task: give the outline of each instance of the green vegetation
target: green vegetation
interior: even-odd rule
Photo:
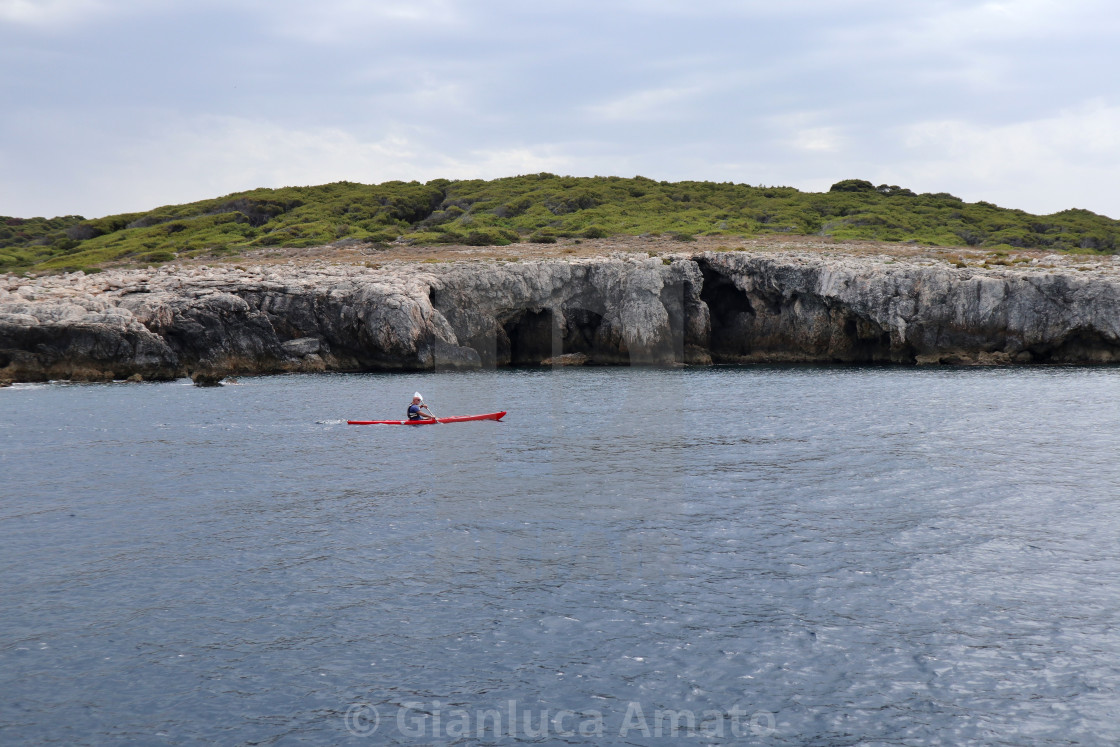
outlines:
[[[659,182],[642,177],[563,177],[545,173],[492,180],[401,182],[366,185],[345,182],[319,186],[253,190],[199,202],[89,220],[76,216],[24,219],[0,217],[0,272],[93,269],[108,263],[155,264],[185,257],[235,255],[247,249],[265,247],[315,247],[346,240],[380,246],[395,240],[417,245],[447,244],[504,245],[519,241],[553,243],[562,238],[598,238],[621,234],[656,234],[687,241],[701,235],[749,236],[778,233],[921,243],[936,246],[974,246],[1006,250],[1016,248],[1115,253],[1120,245],[1120,222],[1085,210],[1068,210],[1043,217],[982,202],[968,203],[947,193],[917,194],[908,189],[852,179],[838,182],[826,193],[805,193],[792,188],[705,182]]]

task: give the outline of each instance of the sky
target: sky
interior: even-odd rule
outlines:
[[[1120,219],[1120,16],[1114,0],[737,0],[0,0],[0,215],[96,217],[215,197],[246,189],[350,181],[492,178],[538,172],[778,185],[818,192],[843,179],[857,178],[1047,214],[1075,206]]]

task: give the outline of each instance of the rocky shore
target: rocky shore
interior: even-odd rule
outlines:
[[[449,256],[424,261],[390,258],[376,265],[359,257],[242,261],[240,265],[174,266],[38,277],[0,276],[0,381],[167,379],[189,375],[204,383],[227,375],[295,371],[413,370],[514,365],[613,364],[667,365],[730,362],[818,362],[924,364],[1120,363],[1120,257],[1077,260],[1035,254],[993,264],[943,252],[878,252],[865,247],[657,246],[655,251],[635,251],[632,245],[594,255],[585,247],[547,257]]]

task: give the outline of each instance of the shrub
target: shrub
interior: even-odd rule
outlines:
[[[277,217],[300,206],[304,203],[298,199],[255,199],[243,197],[219,205],[213,208],[213,212],[217,213],[234,212],[241,213],[252,227],[259,227]]]
[[[993,234],[987,239],[988,243],[1003,244],[1018,248],[1022,248],[1034,245],[1033,244],[1030,233],[1023,229],[1012,228],[1000,231]]]
[[[1116,248],[1115,239],[1096,235],[1090,235],[1088,236],[1083,236],[1078,243],[1078,248],[1106,252],[1114,252]]]
[[[67,237],[78,242],[90,239],[103,234],[102,230],[91,224],[80,224],[69,228],[66,232]]]
[[[968,229],[960,229],[954,233],[968,246],[978,246],[983,243],[986,237],[984,234]]]
[[[128,224],[139,218],[142,214],[125,214],[113,216],[92,220],[82,225],[88,226],[94,234],[90,238],[106,234],[110,234],[126,228]]]
[[[449,234],[429,231],[417,231],[405,235],[405,239],[409,245],[427,245],[445,243],[453,243],[459,239],[458,234],[450,234],[451,240],[449,240]]]
[[[884,184],[876,187],[876,191],[887,196],[918,196],[914,192],[908,189],[900,187],[897,185],[888,185]]]
[[[504,204],[494,209],[495,215],[501,218],[510,218],[519,216],[529,210],[533,203],[531,199],[527,196]]]
[[[502,244],[523,239],[548,244],[560,237],[598,237],[618,235],[671,235],[684,240],[715,230],[741,236],[763,233],[818,233],[841,239],[903,240],[943,246],[1003,243],[1064,251],[1116,252],[1120,239],[1120,222],[1085,210],[1068,210],[1041,217],[984,203],[966,203],[947,193],[915,195],[905,188],[854,179],[839,181],[826,193],[804,193],[792,188],[704,182],[659,182],[643,178],[594,177],[581,178],[536,174],[492,180],[441,180],[366,185],[343,182],[318,186],[252,190],[194,203],[88,220],[76,215],[49,219],[0,217],[0,250],[5,271],[87,266],[130,258],[135,261],[154,252],[187,252],[186,247],[224,246],[232,254],[253,246],[316,246],[347,239],[377,243],[402,239],[414,244],[467,243]]]
[[[159,213],[151,213],[142,216],[135,220],[128,223],[124,228],[145,228],[169,222],[175,219],[174,216],[167,215]]]
[[[834,184],[829,188],[831,192],[877,193],[876,187],[866,180],[854,179],[843,180]]]
[[[470,231],[463,240],[463,243],[473,246],[503,246],[512,243],[510,239],[500,231],[488,229]]]
[[[370,234],[362,238],[363,242],[372,244],[381,243],[390,243],[396,240],[398,235],[394,232],[382,231],[378,231]]]
[[[562,215],[593,207],[599,203],[599,196],[591,191],[582,190],[564,194],[558,194],[549,195],[544,198],[544,206],[555,215]]]

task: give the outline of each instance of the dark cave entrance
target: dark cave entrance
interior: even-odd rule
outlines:
[[[908,348],[893,350],[890,332],[873,320],[829,299],[813,294],[790,293],[784,296],[772,290],[756,288],[750,296],[725,275],[706,263],[699,263],[704,282],[700,296],[708,306],[710,322],[709,351],[714,362],[735,362],[747,359],[785,360],[791,362],[850,363],[913,362],[913,353]]]
[[[586,308],[577,307],[563,309],[563,325],[551,309],[527,309],[514,312],[502,323],[503,339],[498,340],[497,363],[512,365],[539,365],[542,361],[564,354],[584,354],[590,364],[625,364],[629,362],[629,353],[619,333],[610,326],[599,312]]]
[[[562,352],[566,354],[571,353],[585,353],[592,362],[618,358],[617,346],[612,346],[609,337],[604,333],[603,316],[586,308],[565,309],[565,325],[562,338]]]
[[[508,353],[508,364],[513,365],[536,365],[560,352],[561,345],[552,309],[540,310],[523,310],[515,314],[502,325],[509,346]],[[500,354],[506,351],[499,351],[499,358],[507,357]]]
[[[893,352],[890,333],[871,320],[854,316],[849,313],[844,319],[842,329],[844,344],[840,351],[833,351],[835,362],[873,363],[896,362],[913,362],[913,354],[908,351]]]
[[[702,300],[708,306],[710,318],[710,337],[709,350],[714,360],[729,357],[749,355],[752,349],[751,334],[756,312],[746,293],[740,289],[726,276],[713,270],[705,263],[700,264],[704,282],[700,294]]]
[[[1096,330],[1078,328],[1055,344],[1046,346],[1039,345],[1033,346],[1027,351],[1033,363],[1113,363],[1120,362],[1120,346]]]

